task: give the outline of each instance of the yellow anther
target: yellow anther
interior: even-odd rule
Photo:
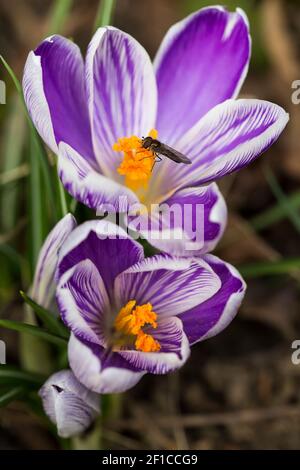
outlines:
[[[138,335],[136,340],[135,342],[135,346],[137,350],[145,352],[155,352],[160,351],[161,347],[158,341],[153,338],[153,336],[146,334],[145,333],[141,331]]]
[[[117,331],[122,333],[126,336],[136,336],[135,343],[135,349],[146,352],[155,352],[160,350],[160,344],[149,334],[147,334],[141,329],[145,326],[150,326],[155,329],[157,326],[157,314],[152,309],[151,303],[144,304],[140,306],[136,304],[136,300],[131,300],[121,309],[115,320],[114,326]]]
[[[113,150],[124,153],[124,158],[117,170],[119,174],[125,176],[125,183],[130,189],[137,190],[141,188],[147,189],[148,184],[155,161],[155,155],[151,150],[143,148],[141,139],[134,135],[132,136],[119,138],[117,142],[113,146]],[[154,128],[148,133],[153,139],[157,138],[158,133]]]

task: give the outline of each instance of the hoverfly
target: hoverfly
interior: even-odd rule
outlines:
[[[143,148],[151,150],[159,160],[158,161],[162,160],[159,155],[162,155],[177,163],[192,164],[191,160],[183,154],[163,143],[149,136],[142,138],[142,146]]]

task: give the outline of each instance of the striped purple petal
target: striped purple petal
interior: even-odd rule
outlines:
[[[168,317],[177,315],[188,310],[210,298],[219,290],[221,284],[218,277],[206,262],[199,259],[195,260],[187,258],[172,258],[168,256],[158,255],[150,258],[146,258],[125,271],[116,278],[115,285],[115,297],[117,304],[120,308],[126,304],[130,299],[136,299],[138,306],[150,302],[154,310],[159,317]]]
[[[67,214],[64,218],[59,221],[48,235],[40,251],[36,267],[33,284],[30,293],[31,297],[39,304],[46,308],[50,307],[51,304],[54,299],[55,291],[54,275],[58,259],[58,252],[64,242],[68,236],[75,228],[77,224],[75,219],[71,214]]]
[[[227,218],[227,209],[225,201],[216,184],[211,184],[206,186],[182,189],[178,191],[161,204],[154,207],[149,216],[143,215],[133,216],[129,217],[129,227],[133,230],[137,231],[154,247],[164,252],[177,256],[198,256],[213,250],[222,236],[226,226]]]
[[[118,226],[105,220],[95,220],[86,222],[75,229],[68,238],[61,249],[56,277],[59,280],[64,272],[72,268],[80,262],[86,259],[91,260],[98,270],[100,274],[109,295],[112,289],[113,283],[116,276],[127,269],[134,264],[142,260],[144,256],[142,246],[130,238],[128,234]]]
[[[181,367],[186,361],[190,353],[189,342],[183,330],[181,319],[174,317],[161,319],[157,329],[148,329],[147,332],[155,337],[161,346],[161,351],[154,353],[146,353],[134,350],[129,350],[109,351],[102,347],[85,339],[79,338],[72,334],[69,343],[69,362],[72,369],[78,380],[90,389],[99,393],[118,393],[123,392],[131,388],[142,378],[145,373],[164,374],[175,370]]]
[[[227,99],[236,97],[247,73],[250,56],[250,41],[248,21],[244,12],[239,9],[234,13],[227,12],[223,7],[208,7],[200,10],[171,27],[164,39],[157,54],[154,64],[156,69],[158,88],[158,103],[157,126],[161,139],[171,145],[213,107]]]
[[[77,379],[89,389],[101,394],[112,393],[121,393],[131,388],[138,383],[141,378],[145,375],[146,371],[129,364],[127,360],[123,358],[117,353],[112,351],[108,351],[100,346],[93,343],[78,339],[75,335],[71,334],[68,351],[69,363]]]
[[[63,370],[52,375],[44,384],[39,393],[42,399],[45,412],[52,422],[56,424],[59,437],[68,438],[81,433],[90,425],[100,411],[100,400],[99,395],[90,391],[76,379],[73,373],[69,370]]]
[[[71,41],[56,35],[43,41],[35,51],[29,54],[25,67],[23,81],[23,87],[25,100],[28,110],[35,125],[41,136],[52,150],[56,153],[58,144],[62,141],[70,145],[87,160],[96,167],[92,145],[91,135],[84,78],[84,63],[79,48]]]
[[[224,262],[216,257],[211,255],[206,255],[204,258],[218,276],[221,282],[221,288],[209,299],[190,310],[180,315],[183,325],[184,330],[191,344],[204,340],[216,335],[228,326],[236,314],[245,294],[246,286],[244,281],[241,276],[235,268],[229,264]]]
[[[102,213],[109,212],[122,212],[127,210],[132,204],[136,204],[138,200],[136,195],[129,189],[122,185],[106,177],[94,170],[90,164],[75,150],[65,143],[60,143],[59,147],[58,170],[59,176],[65,188],[74,198],[90,208]]]
[[[133,350],[129,351],[120,351],[120,355],[132,366],[143,370],[153,374],[165,374],[173,371],[181,367],[186,361],[190,354],[190,349],[188,340],[183,329],[181,320],[178,317],[160,318],[157,329],[148,328],[147,333],[152,335],[159,343],[162,349],[158,352],[142,352]]]
[[[106,342],[105,334],[106,328],[105,315],[109,314],[110,305],[107,292],[98,270],[90,259],[85,259],[77,264],[66,272],[60,279],[56,291],[56,297],[60,313],[64,322],[73,333],[85,338],[98,344],[104,345]]]
[[[114,178],[118,177],[116,170],[120,162],[121,155],[116,154],[111,148],[118,138],[133,135],[141,136],[146,135],[154,125],[156,116],[157,93],[154,72],[149,56],[143,47],[131,36],[113,27],[98,28],[89,46],[86,59],[86,77],[88,96],[88,102],[95,154],[103,173]]]
[[[239,100],[229,100],[215,107],[181,138],[176,145],[177,149],[185,153],[192,161],[191,165],[180,166],[165,162],[162,176],[165,191],[208,183],[240,169],[247,165],[270,147],[277,139],[287,124],[289,117],[287,113],[278,105],[265,101],[253,99],[243,99]]]

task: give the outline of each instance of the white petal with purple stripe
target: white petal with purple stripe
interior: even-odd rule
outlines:
[[[181,320],[178,317],[160,318],[157,329],[151,329],[147,330],[159,343],[162,349],[158,352],[142,352],[133,350],[129,351],[120,351],[120,355],[127,360],[130,365],[134,367],[139,368],[153,374],[165,374],[173,371],[181,367],[186,361],[190,354],[190,349],[188,340],[184,332]]]
[[[203,302],[215,294],[219,289],[221,285],[219,278],[205,261],[200,259],[176,258],[160,255],[143,260],[119,275],[116,279],[115,284],[115,297],[119,305],[123,307],[129,299],[136,299],[138,306],[150,302],[154,310],[160,318],[174,316],[186,311]]]
[[[141,245],[129,237],[129,235],[120,227],[106,220],[92,220],[84,223],[77,227],[68,238],[60,251],[56,278],[59,280],[63,274],[81,261],[89,258],[98,270],[100,274],[109,295],[110,294],[116,276],[134,264],[142,260],[144,257],[143,249]]]
[[[69,361],[71,368],[78,379],[88,388],[98,393],[106,394],[107,393],[121,393],[131,388],[138,383],[146,372],[130,366],[128,362],[124,360],[115,359],[117,354],[112,352],[107,354],[103,353],[104,358],[101,362],[101,356],[94,353],[92,347],[88,346],[71,334],[68,351]]]
[[[57,152],[57,145],[54,133],[49,107],[44,93],[42,73],[41,60],[40,56],[36,56],[32,50],[29,54],[25,65],[22,84],[23,88],[24,99],[30,116],[34,124],[40,135],[51,150],[55,153]]]
[[[94,148],[99,164],[104,174],[114,179],[119,178],[116,170],[119,165],[121,156],[112,150],[112,145],[121,137],[134,135],[141,136],[146,135],[155,124],[157,97],[156,83],[153,68],[149,57],[144,48],[131,36],[111,26],[98,29],[92,39],[88,49],[86,60],[86,76],[89,108]]]
[[[128,225],[130,229],[138,232],[154,247],[164,252],[177,256],[193,257],[206,253],[214,249],[224,232],[227,220],[227,207],[224,199],[216,184],[214,183],[207,186],[192,187],[182,189],[178,191],[166,200],[157,206],[153,205],[149,216],[140,214],[136,217],[133,216],[129,217]]]
[[[190,128],[213,107],[227,99],[236,97],[247,73],[250,56],[251,44],[248,21],[244,12],[239,9],[233,13],[227,11],[222,7],[210,7],[199,10],[171,27],[162,42],[154,62],[158,86],[158,111],[157,126],[161,139],[172,145]]]
[[[89,207],[103,213],[108,212],[122,212],[127,210],[130,206],[138,202],[137,196],[129,189],[122,185],[104,176],[100,173],[94,170],[90,164],[75,150],[66,143],[62,142],[59,145],[58,171],[59,176],[65,188],[73,197]]]
[[[214,294],[211,298],[190,310],[183,313],[180,317],[183,323],[184,330],[191,344],[204,340],[216,335],[228,326],[235,316],[245,295],[246,285],[243,279],[239,273],[234,267],[212,255],[206,255],[204,258],[218,276],[221,282],[221,287],[218,292]]]
[[[100,411],[100,398],[98,394],[92,392],[86,388],[78,381],[70,370],[63,370],[52,375],[44,384],[39,393],[42,399],[44,408],[46,413],[52,422],[56,424],[59,437],[68,438],[81,433],[90,425]]]
[[[71,214],[67,214],[64,218],[60,220],[48,235],[40,251],[36,267],[33,284],[30,292],[33,299],[45,308],[48,308],[54,299],[55,291],[54,275],[58,260],[58,253],[62,245],[69,235],[76,227],[76,221]]]
[[[91,260],[85,259],[66,272],[60,279],[56,291],[56,296],[60,312],[63,320],[73,333],[99,344],[103,345],[107,342],[104,335],[105,327],[105,314],[109,313],[110,306],[107,292],[99,272]]]
[[[241,99],[239,100],[228,100],[214,108],[181,138],[176,144],[176,148],[186,154],[192,161],[192,165],[187,165],[183,168],[167,162],[164,167],[163,182],[166,191],[187,186],[203,184],[213,181],[242,168],[250,163],[274,143],[285,127],[289,119],[288,114],[278,105],[265,101],[253,99]]]
[[[57,153],[57,146],[62,140],[71,146],[95,167],[96,163],[92,146],[90,127],[85,89],[84,64],[79,48],[73,42],[55,34],[43,41],[34,52],[30,53],[25,67],[23,83],[25,100],[30,114],[36,127],[43,138],[53,151]]]

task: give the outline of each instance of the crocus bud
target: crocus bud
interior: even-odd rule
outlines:
[[[71,370],[63,370],[52,375],[45,383],[38,393],[42,399],[45,412],[52,422],[56,424],[59,437],[67,438],[81,433],[90,425],[100,411],[99,406],[100,402],[99,395],[89,390],[78,381]]]

